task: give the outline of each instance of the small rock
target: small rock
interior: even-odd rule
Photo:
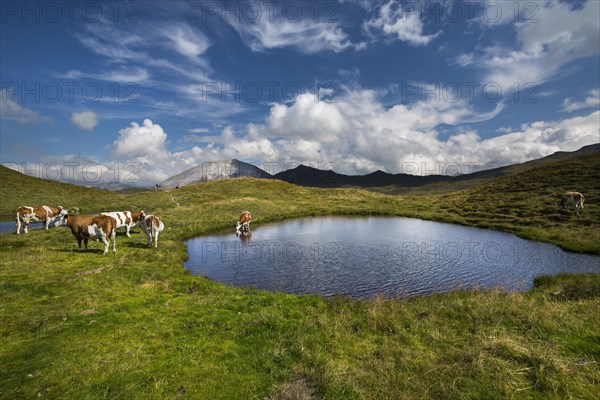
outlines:
[[[85,316],[91,315],[97,313],[97,311],[92,309],[88,309],[83,311],[80,313],[80,315]]]
[[[420,320],[421,319],[427,318],[429,317],[429,313],[423,312],[415,314],[415,318]]]

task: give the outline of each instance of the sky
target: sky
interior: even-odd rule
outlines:
[[[38,177],[94,185],[120,184],[150,186],[191,167],[216,160],[235,159],[252,163],[272,173],[303,164],[347,174],[362,174],[380,170],[392,173],[457,174],[517,163],[600,142],[600,1],[387,1],[343,0],[337,1],[241,1],[37,2],[3,1],[0,5],[0,161],[7,166]]]

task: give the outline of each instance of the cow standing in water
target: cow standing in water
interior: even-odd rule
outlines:
[[[147,237],[147,246],[151,247],[153,238],[155,243],[155,247],[158,247],[158,237],[160,233],[164,230],[164,225],[160,217],[153,215],[147,215],[140,225],[141,229],[146,233]]]
[[[62,218],[62,216],[67,214],[67,210],[65,210],[60,206],[56,207],[43,205],[44,206],[39,207],[21,206],[16,211],[16,233],[20,235],[21,224],[23,224],[25,234],[28,234],[28,224],[31,223],[44,222],[46,231],[49,229],[49,225],[55,218]]]
[[[580,208],[582,210],[585,199],[584,195],[578,192],[567,192],[561,196],[557,204],[562,210],[567,211],[567,206],[574,206],[577,215],[579,215]]]
[[[252,215],[249,211],[245,211],[241,213],[239,221],[237,221],[236,226],[236,231],[240,233],[249,232],[249,226],[252,219]]]
[[[139,212],[124,211],[112,212],[106,212],[99,214],[105,216],[109,216],[115,219],[117,225],[116,228],[117,229],[124,227],[126,228],[126,233],[127,237],[131,237],[130,234],[130,229],[145,219],[145,214],[143,210]]]
[[[104,254],[108,253],[110,239],[113,243],[113,252],[116,252],[116,223],[115,219],[109,216],[95,216],[65,215],[55,223],[55,226],[67,225],[78,242],[79,251],[81,251],[81,244],[83,240],[86,251],[89,239],[98,240],[104,242]]]

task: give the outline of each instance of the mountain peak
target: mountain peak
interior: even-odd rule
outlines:
[[[271,175],[263,170],[251,164],[240,161],[235,158],[230,160],[224,160],[208,161],[184,171],[162,182],[161,186],[166,189],[188,185],[196,183],[232,178],[248,177],[255,178],[271,178]]]

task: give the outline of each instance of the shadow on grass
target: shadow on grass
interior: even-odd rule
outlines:
[[[149,248],[145,243],[133,242],[128,242],[130,243],[126,243],[126,247],[133,248],[148,248],[149,250],[150,246]]]
[[[101,249],[84,249],[80,250],[76,249],[56,249],[53,251],[65,253],[81,254],[92,253],[103,254],[105,250]],[[109,254],[113,254],[112,249],[109,249]]]

